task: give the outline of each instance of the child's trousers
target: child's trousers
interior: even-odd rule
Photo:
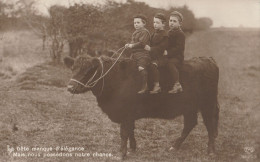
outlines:
[[[178,69],[180,69],[182,62],[175,58],[167,58],[165,57],[157,60],[153,60],[152,62],[151,69],[151,73],[153,82],[159,82],[159,72],[158,67],[166,67],[169,71],[170,74],[168,74],[172,77],[173,83],[179,82],[179,73]]]

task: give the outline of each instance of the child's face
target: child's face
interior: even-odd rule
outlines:
[[[154,16],[154,29],[159,30],[163,30],[165,25],[166,24],[162,23],[162,20],[158,18],[155,18]]]
[[[180,23],[178,18],[175,16],[170,16],[169,23],[170,30],[171,29],[179,28],[180,27]]]
[[[144,28],[145,24],[142,20],[141,18],[134,18],[134,26],[136,30],[139,29]]]

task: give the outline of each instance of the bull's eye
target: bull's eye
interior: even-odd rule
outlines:
[[[75,66],[72,67],[72,71],[75,75],[76,74],[80,73],[81,69],[79,67]]]
[[[86,76],[89,72],[91,72],[95,69],[93,68],[95,67],[91,66],[85,69],[88,69],[84,71],[86,72],[84,72]]]

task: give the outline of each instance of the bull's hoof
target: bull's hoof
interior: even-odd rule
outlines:
[[[174,143],[173,147],[177,150],[179,150],[182,143],[180,139],[179,141],[178,138]]]
[[[215,149],[212,145],[211,147],[208,147],[208,151],[207,151],[209,156],[214,156],[215,154]]]
[[[136,150],[136,142],[135,141],[133,142],[130,141],[130,148],[131,152],[135,152]]]
[[[125,160],[126,158],[127,152],[127,148],[123,147],[122,149],[121,147],[121,160]]]
[[[126,155],[122,155],[121,158],[121,160],[126,160],[127,155],[126,157]]]
[[[214,157],[215,155],[215,153],[209,153],[208,156],[210,157]]]
[[[136,148],[130,148],[130,152],[133,153],[137,152],[136,151]]]
[[[173,146],[171,146],[168,150],[170,152],[174,152],[179,150],[177,149]]]

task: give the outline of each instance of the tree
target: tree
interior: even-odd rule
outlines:
[[[195,29],[198,30],[204,30],[209,29],[213,24],[213,22],[210,18],[204,17],[197,19]]]
[[[52,41],[50,51],[50,55],[54,63],[59,64],[61,61],[61,57],[63,50],[64,44],[68,36],[67,37],[66,26],[67,26],[66,17],[67,8],[66,8],[62,6],[54,5],[55,6],[51,6],[48,11],[49,11],[50,17],[48,29],[48,34]]]
[[[88,52],[91,51],[91,45],[93,40],[94,42],[94,38],[100,36],[100,35],[103,31],[101,30],[104,23],[103,13],[100,7],[89,4],[75,4],[74,6],[70,6],[67,10],[66,15],[66,20],[67,22],[66,27],[66,31],[68,36],[67,39],[69,43],[70,51],[70,55],[71,57],[75,57],[80,54],[82,53],[83,42],[86,42],[90,44],[87,47]],[[101,35],[102,38],[102,33]]]
[[[1,31],[4,27],[3,26],[5,21],[7,17],[5,13],[5,9],[7,6],[4,2],[0,1],[0,29]]]
[[[14,4],[9,3],[5,3],[1,1],[0,2],[0,30],[3,30],[11,26],[15,26],[15,24],[14,24],[16,20],[15,18],[14,5]]]
[[[48,33],[47,29],[47,25],[49,20],[48,17],[44,16],[38,14],[38,10],[34,7],[35,3],[35,1],[33,0],[20,0],[15,4],[18,6],[16,10],[13,11],[14,14],[15,12],[16,17],[21,19],[22,21],[26,23],[27,26],[38,36],[42,38],[42,48],[44,51],[45,47],[45,44]]]

